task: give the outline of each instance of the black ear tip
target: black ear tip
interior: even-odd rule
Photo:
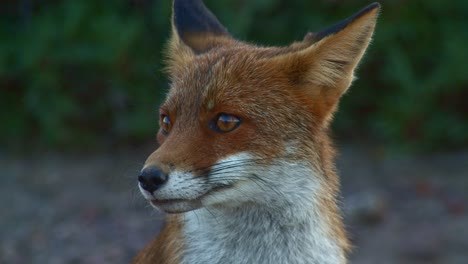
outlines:
[[[227,34],[226,30],[223,26],[218,20],[208,9],[204,4],[202,0],[173,0],[174,23],[180,35],[184,35],[186,33],[211,33],[217,35]]]
[[[363,8],[353,15],[344,20],[333,25],[315,34],[314,35],[314,39],[317,41],[327,36],[332,35],[342,30],[354,21],[374,10],[380,10],[381,6],[379,2],[375,2]]]
[[[378,12],[381,8],[381,7],[380,3],[376,2],[374,2],[363,8],[359,11],[349,18],[352,22],[353,21],[374,10],[378,10]]]
[[[381,9],[381,5],[379,2],[375,2],[370,4],[361,11],[365,11],[362,13],[367,13],[369,11],[376,9],[380,10]]]

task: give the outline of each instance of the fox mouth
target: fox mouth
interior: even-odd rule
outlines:
[[[203,206],[202,202],[203,198],[210,195],[230,188],[232,186],[219,186],[221,187],[216,187],[198,197],[191,199],[151,199],[150,204],[155,207],[162,210],[167,213],[183,213],[201,208]]]

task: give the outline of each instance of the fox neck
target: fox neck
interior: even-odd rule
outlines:
[[[330,191],[312,175],[291,175],[307,173],[303,168],[298,170],[289,170],[289,174],[277,175],[285,179],[302,179],[299,184],[298,181],[278,184],[274,187],[278,191],[272,191],[269,197],[259,197],[259,201],[228,208],[208,207],[187,213],[184,218],[185,253],[182,259],[184,263],[332,263],[346,263],[345,254],[347,242],[344,234],[334,198],[324,194]],[[282,198],[278,197],[278,192],[282,193]]]

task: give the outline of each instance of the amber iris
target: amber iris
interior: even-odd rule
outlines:
[[[226,133],[230,132],[234,130],[240,125],[241,121],[239,118],[233,115],[223,113],[219,115],[218,115],[212,127],[216,132],[222,133]]]
[[[161,118],[161,125],[162,133],[166,135],[169,133],[172,127],[172,124],[168,116],[166,115],[162,115]]]

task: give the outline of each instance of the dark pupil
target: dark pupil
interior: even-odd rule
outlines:
[[[235,127],[238,121],[235,117],[227,115],[220,115],[218,119],[218,128],[224,131],[228,131]]]

